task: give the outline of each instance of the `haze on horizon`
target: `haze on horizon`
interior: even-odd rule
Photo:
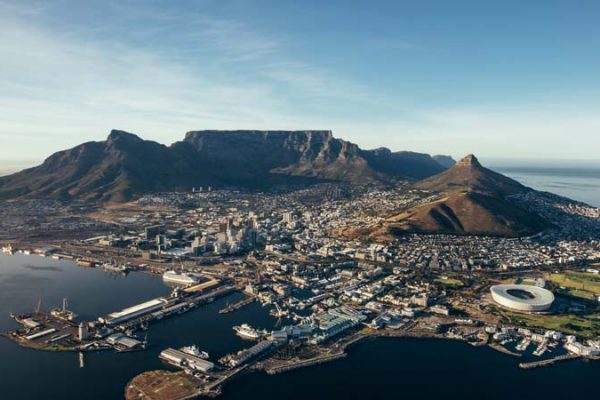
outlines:
[[[473,152],[483,159],[516,158],[579,160],[597,159],[600,146],[600,76],[600,3],[593,1],[508,1],[495,3],[475,1],[381,1],[357,4],[340,1],[124,1],[59,1],[0,0],[0,141],[0,173],[36,164],[52,153],[91,140],[103,140],[112,128],[121,129],[167,144],[180,140],[186,131],[200,129],[326,129],[365,148],[385,147],[461,157]]]

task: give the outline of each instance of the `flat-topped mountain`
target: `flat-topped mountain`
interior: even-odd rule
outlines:
[[[416,183],[415,187],[437,194],[436,200],[410,208],[397,215],[390,216],[383,225],[372,228],[367,234],[375,238],[392,237],[406,233],[435,233],[506,236],[508,237],[530,235],[546,228],[550,225],[540,217],[519,207],[510,200],[510,196],[532,190],[509,178],[483,167],[474,155],[468,155],[451,168],[435,176]]]
[[[331,131],[221,131],[209,130],[188,132],[183,140],[168,146],[145,140],[124,131],[113,130],[105,141],[84,143],[71,149],[54,153],[39,166],[0,178],[0,198],[35,198],[72,199],[96,201],[126,201],[140,195],[159,191],[186,190],[199,186],[268,188],[274,185],[302,182],[337,181],[354,183],[389,182],[395,179],[421,179],[444,171],[445,167],[426,154],[403,152],[394,153],[386,149],[362,150],[355,144],[333,137]]]
[[[432,156],[432,158],[444,167],[449,168],[453,167],[456,163],[456,162],[451,156],[445,155],[436,155]]]

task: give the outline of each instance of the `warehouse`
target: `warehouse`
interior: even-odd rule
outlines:
[[[162,308],[169,302],[164,298],[157,298],[120,311],[108,314],[107,316],[99,319],[99,321],[108,325],[115,325],[157,310]]]
[[[198,371],[205,372],[211,371],[215,367],[214,363],[175,349],[170,348],[165,350],[160,353],[159,358],[168,363],[175,366],[180,367],[187,368]]]

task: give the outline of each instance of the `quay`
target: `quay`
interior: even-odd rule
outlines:
[[[39,304],[34,312],[13,317],[23,328],[2,334],[23,347],[49,351],[93,351],[104,350],[113,348],[118,351],[129,351],[145,348],[145,343],[136,339],[131,333],[139,329],[146,329],[150,323],[168,317],[185,313],[202,304],[210,303],[215,299],[229,294],[239,289],[232,285],[224,285],[204,293],[200,288],[190,292],[180,292],[177,296],[155,298],[99,318],[97,322],[89,321],[82,321],[78,323],[58,315],[42,313]],[[203,288],[214,287],[214,282]]]
[[[519,363],[519,367],[523,369],[531,369],[546,366],[552,365],[558,362],[563,361],[571,360],[579,358],[580,356],[574,354],[566,354],[554,357],[554,358],[537,361],[531,362]]]
[[[510,351],[510,350],[499,344],[495,343],[490,343],[492,344],[488,344],[489,347],[501,353],[516,357],[522,357],[522,354]]]
[[[267,368],[265,369],[266,373],[270,375],[274,375],[290,371],[296,369],[316,365],[333,361],[344,358],[348,355],[344,352],[340,352],[332,354],[306,360],[295,362],[289,364],[273,367]]]
[[[224,314],[232,312],[237,310],[245,306],[250,304],[255,301],[255,297],[249,297],[244,299],[243,299],[238,302],[228,305],[224,308],[220,310],[219,309],[219,314]]]
[[[237,288],[229,285],[225,285],[214,290],[203,294],[196,294],[170,300],[167,306],[161,309],[152,311],[136,317],[118,325],[116,328],[121,331],[128,330],[135,330],[149,323],[157,321],[175,315],[179,315],[191,310],[195,307],[204,304],[214,301],[214,299],[219,298],[234,292]]]
[[[359,333],[351,337],[343,339],[329,347],[335,351],[327,353],[324,352],[317,356],[309,359],[301,360],[295,360],[277,365],[262,365],[262,369],[269,375],[274,375],[305,367],[326,363],[345,358],[347,354],[346,350],[352,346],[369,338],[373,338],[376,336]]]

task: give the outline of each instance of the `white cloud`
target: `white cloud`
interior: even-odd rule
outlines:
[[[137,132],[147,138],[167,143],[180,139],[186,130],[208,128],[223,128],[293,129],[300,126],[310,128],[312,118],[305,118],[297,110],[294,100],[326,98],[351,99],[360,102],[369,98],[367,91],[328,72],[309,64],[287,59],[279,53],[280,41],[266,38],[237,22],[207,18],[201,15],[186,16],[162,13],[150,8],[136,9],[136,14],[128,13],[124,6],[116,4],[118,18],[104,28],[92,26],[77,32],[68,27],[57,29],[57,22],[38,7],[17,8],[14,4],[0,8],[0,52],[4,55],[0,67],[0,138],[6,144],[0,148],[0,159],[7,159],[34,158],[41,160],[51,152],[75,145],[86,140],[100,140],[112,127]],[[149,18],[149,28],[137,26],[135,34],[144,41],[159,37],[174,26],[186,26],[170,40],[180,41],[177,51],[170,53],[169,47],[134,46],[110,36],[108,30],[121,24],[133,23],[130,16]],[[288,87],[292,95],[281,95],[281,87]],[[205,54],[205,57],[184,57],[194,52]],[[228,71],[223,64],[235,64]]]
[[[335,135],[369,148],[385,145],[395,150],[411,150],[435,153],[449,153],[457,158],[471,151],[481,156],[595,158],[600,147],[600,120],[595,109],[575,109],[562,106],[542,104],[472,106],[409,108],[401,106],[402,93],[391,99],[337,71],[328,70],[314,60],[307,62],[288,54],[288,40],[283,36],[271,37],[243,23],[213,17],[197,12],[186,14],[167,12],[139,3],[134,7],[112,2],[112,19],[92,25],[63,26],[49,11],[50,3],[0,2],[0,142],[0,160],[42,159],[54,151],[70,147],[87,140],[100,140],[113,128],[124,129],[163,143],[181,140],[184,132],[193,129],[332,129]],[[383,40],[378,45],[406,50],[416,46],[407,41]]]

